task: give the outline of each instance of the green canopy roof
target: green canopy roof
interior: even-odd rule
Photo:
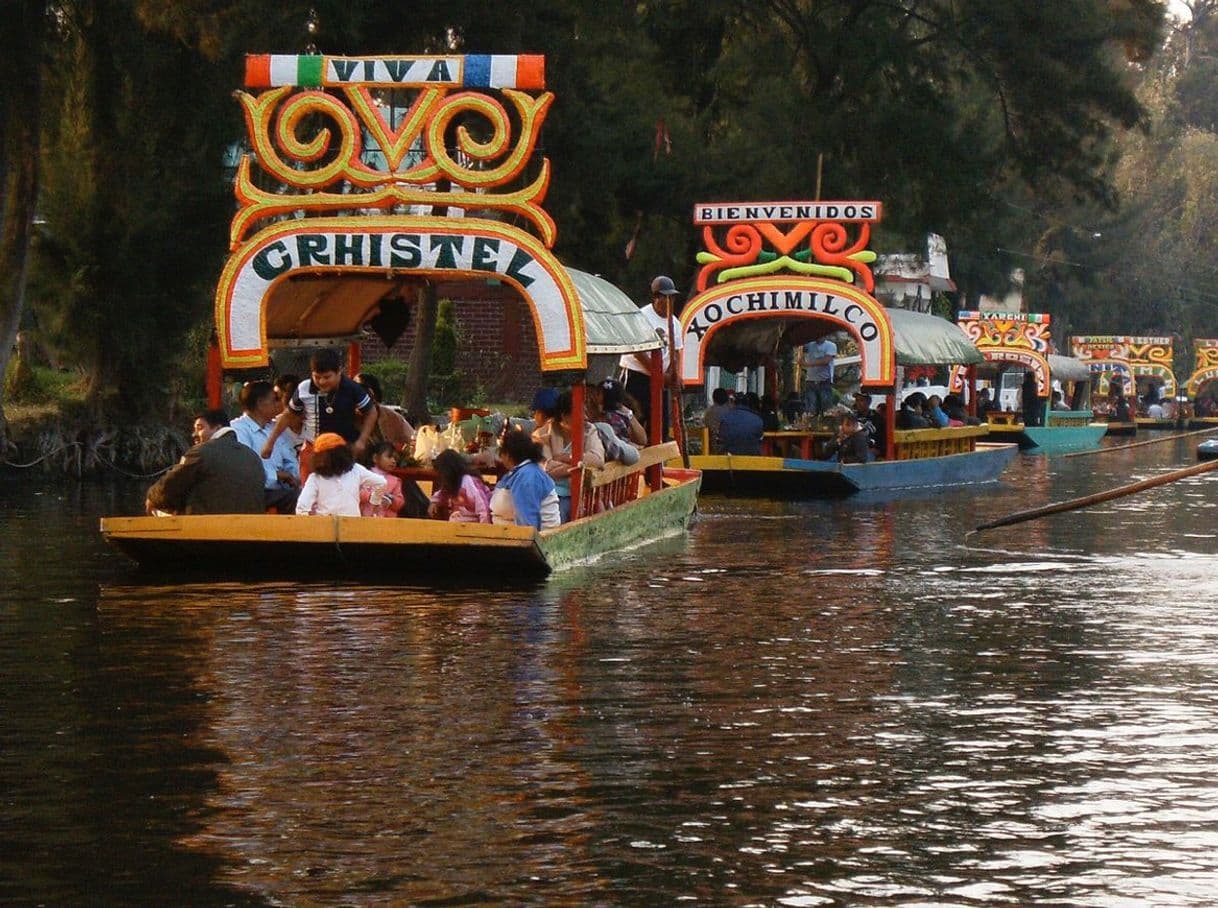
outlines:
[[[1046,358],[1048,362],[1051,376],[1064,381],[1071,381],[1090,380],[1091,373],[1087,364],[1080,359],[1053,354],[1049,354]]]
[[[604,279],[567,266],[567,270],[577,291],[584,316],[589,354],[616,354],[656,349],[660,347],[660,341],[650,323],[633,300],[621,290]]]
[[[953,322],[936,316],[905,309],[888,308],[887,312],[892,325],[898,365],[904,366],[919,365],[963,365],[980,364],[985,358],[960,327]]]

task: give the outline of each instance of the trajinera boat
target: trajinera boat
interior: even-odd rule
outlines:
[[[1106,423],[1108,436],[1131,436],[1136,434],[1138,426],[1136,417],[1138,386],[1135,362],[1131,357],[1130,337],[1110,335],[1086,335],[1070,337],[1071,353],[1086,364],[1092,374],[1093,393],[1101,398],[1096,410]],[[1112,402],[1119,393],[1124,399],[1129,412],[1129,418],[1121,418],[1112,408]]]
[[[817,459],[817,444],[832,433],[811,427],[765,434],[760,456],[704,452],[690,457],[690,465],[702,472],[704,490],[781,497],[813,496],[961,486],[995,481],[1017,453],[1016,445],[987,443],[985,426],[897,430],[897,390],[902,368],[915,365],[963,365],[972,370],[983,360],[978,350],[953,322],[905,309],[887,309],[874,297],[873,252],[867,249],[871,224],[879,221],[882,211],[880,202],[814,202],[701,203],[695,206],[694,223],[702,227],[704,251],[700,251],[696,293],[679,315],[684,347],[678,353],[684,389],[703,389],[708,367],[766,366],[767,375],[777,374],[779,354],[835,333],[847,335],[858,354],[860,392],[884,397],[881,456],[864,464]]]
[[[1218,338],[1198,338],[1193,340],[1194,354],[1194,367],[1185,389],[1186,396],[1191,405],[1191,412],[1187,422],[1188,428],[1196,430],[1218,428]]]
[[[1052,454],[1096,447],[1109,428],[1106,424],[1095,421],[1090,402],[1092,374],[1085,363],[1077,359],[1051,353],[1050,315],[1043,313],[1009,313],[962,311],[958,313],[958,324],[976,345],[987,363],[981,373],[990,380],[996,408],[986,415],[992,439],[1016,442],[1026,452]],[[1032,406],[1025,406],[1021,394],[1025,387],[1031,390],[1029,376],[1034,380],[1036,399]],[[960,384],[958,374],[953,385]]]
[[[235,178],[239,207],[230,231],[231,253],[215,295],[215,337],[209,358],[208,395],[211,406],[221,405],[221,370],[266,368],[271,347],[350,343],[354,359],[362,329],[393,301],[425,299],[433,281],[494,281],[514,288],[528,311],[522,330],[535,332],[540,368],[548,383],[572,386],[574,460],[581,456],[584,383],[612,375],[622,353],[650,351],[656,386],[662,381],[658,338],[632,300],[606,281],[563,266],[552,253],[556,227],[541,204],[549,183],[549,161],[533,152],[553,94],[544,91],[544,58],[531,56],[335,57],[331,56],[249,56],[242,102],[254,154],[243,157]],[[473,582],[536,575],[684,531],[696,506],[698,471],[664,466],[676,453],[675,444],[662,444],[658,421],[636,464],[580,470],[571,480],[572,520],[551,530],[406,518],[239,515],[104,518],[100,528],[106,539],[145,566],[206,568],[209,572],[387,572],[407,578],[444,573]]]

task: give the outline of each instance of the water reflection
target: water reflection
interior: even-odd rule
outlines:
[[[952,493],[884,502],[768,503],[708,499],[690,537],[559,576],[532,588],[480,591],[344,584],[145,585],[82,531],[69,544],[75,568],[56,562],[45,581],[32,566],[63,542],[65,526],[93,526],[87,503],[72,518],[25,498],[6,515],[0,559],[25,578],[0,627],[13,709],[1,713],[0,782],[9,793],[2,871],[36,901],[80,901],[97,890],[124,901],[155,900],[167,879],[201,902],[385,904],[443,902],[874,904],[1208,904],[1217,877],[1218,747],[1213,481],[1205,476],[1143,496],[994,532],[966,533],[988,518],[1163,472],[1185,453],[1169,444],[1086,459],[1021,458],[1010,481],[982,496]],[[33,853],[47,855],[36,873],[19,869]]]

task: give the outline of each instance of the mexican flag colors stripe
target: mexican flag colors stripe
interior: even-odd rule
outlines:
[[[539,90],[545,87],[544,55],[465,55],[402,57],[338,57],[318,55],[247,55],[246,61],[245,87],[250,88],[268,88],[286,86],[305,88],[323,88],[349,86],[418,87],[449,87]]]

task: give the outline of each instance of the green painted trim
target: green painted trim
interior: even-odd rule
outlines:
[[[645,496],[624,506],[577,521],[540,535],[538,542],[545,559],[554,571],[588,562],[609,553],[683,532],[688,526],[696,505],[700,479],[694,479]]]

